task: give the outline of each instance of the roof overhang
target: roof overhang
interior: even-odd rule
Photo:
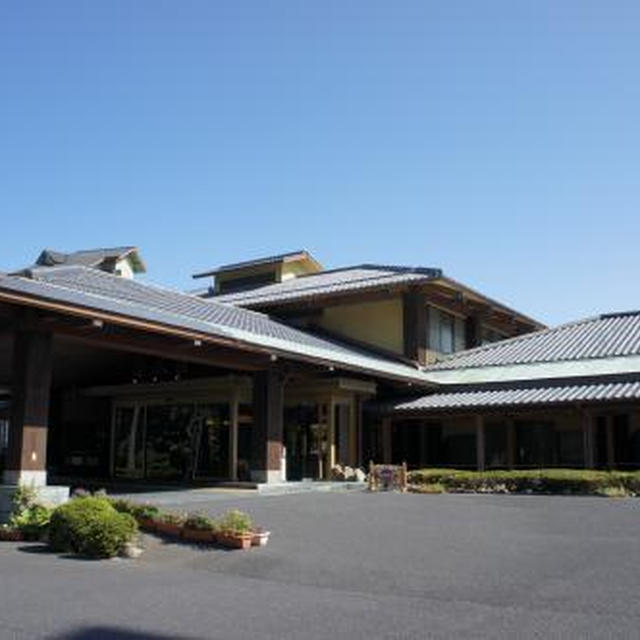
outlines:
[[[542,362],[510,365],[425,371],[427,378],[436,385],[453,385],[495,383],[518,381],[599,376],[640,373],[640,355],[630,355],[605,358],[598,358],[569,361]]]

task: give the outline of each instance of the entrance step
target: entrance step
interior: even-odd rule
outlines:
[[[366,482],[347,481],[343,482],[319,481],[289,481],[280,483],[266,483],[257,485],[257,490],[260,495],[279,495],[292,493],[313,492],[334,492],[357,491],[364,491],[368,487]]]

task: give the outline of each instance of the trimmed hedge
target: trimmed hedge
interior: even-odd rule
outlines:
[[[137,523],[130,514],[117,512],[107,498],[94,496],[75,498],[54,510],[49,525],[49,543],[53,550],[63,552],[72,552],[89,557],[100,558],[112,557],[122,552],[126,546],[134,537],[137,531]]]
[[[432,493],[430,487],[436,485],[449,492],[496,493],[540,493],[632,496],[640,495],[640,472],[582,470],[576,469],[499,470],[483,472],[435,468],[412,471],[408,475],[409,488],[415,492]]]

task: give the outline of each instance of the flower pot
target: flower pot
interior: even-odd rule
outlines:
[[[181,537],[182,529],[182,525],[173,523],[169,523],[157,521],[155,527],[156,532],[166,536],[175,537]]]
[[[6,527],[0,527],[0,541],[23,541],[24,539],[23,533],[19,530]]]
[[[210,543],[214,541],[214,532],[210,530],[192,529],[184,528],[182,534],[183,539],[188,541],[195,542]]]
[[[157,525],[156,521],[150,518],[139,518],[138,521],[139,528],[144,531],[153,532],[157,530]]]
[[[224,547],[238,549],[250,549],[252,542],[252,533],[248,532],[246,533],[218,533],[216,536],[216,542]]]
[[[263,547],[267,545],[269,539],[270,533],[269,531],[254,531],[252,534],[252,538],[251,542],[252,546],[258,546]]]

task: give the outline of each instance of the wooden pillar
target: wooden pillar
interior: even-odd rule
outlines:
[[[46,453],[52,362],[52,338],[50,333],[31,331],[16,331],[14,341],[12,372],[13,376],[12,387],[10,428],[6,467],[4,474],[4,484],[17,484],[24,483],[39,486],[46,485]]]
[[[238,459],[238,454],[239,404],[238,393],[234,390],[229,406],[229,473],[229,477],[233,482],[238,479],[237,467]]]
[[[506,454],[506,458],[507,468],[511,470],[515,467],[516,455],[516,432],[514,419],[509,418],[506,423],[507,436],[506,441],[506,445],[507,449]]]
[[[325,466],[325,479],[331,479],[331,471],[336,463],[336,448],[335,439],[336,435],[335,422],[336,405],[332,397],[328,403],[327,430],[327,463]]]
[[[357,407],[356,409],[357,399],[353,396],[350,401],[348,410],[349,422],[349,465],[354,468],[358,463],[357,448],[358,433],[357,416]]]
[[[614,415],[606,415],[606,444],[607,466],[609,469],[613,469],[615,465],[615,458],[614,435]]]
[[[476,416],[476,448],[477,470],[480,471],[485,471],[485,428],[483,416]]]
[[[382,434],[382,462],[385,464],[392,464],[392,423],[390,418],[383,418],[381,427]]]
[[[282,466],[283,436],[283,388],[283,378],[278,368],[272,367],[267,370],[259,372],[254,375],[253,399],[254,415],[251,476],[254,481],[263,483],[284,481]]]
[[[425,293],[418,289],[412,289],[403,295],[403,325],[404,347],[404,356],[421,364],[426,364],[428,325],[428,318]]]
[[[595,464],[594,430],[594,421],[593,414],[587,410],[583,410],[582,415],[583,443],[583,448],[584,464],[585,468],[590,469],[594,468]]]

